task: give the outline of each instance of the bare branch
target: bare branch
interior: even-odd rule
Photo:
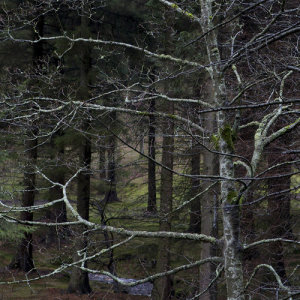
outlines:
[[[125,282],[121,279],[114,275],[108,272],[103,271],[99,271],[87,268],[80,267],[81,270],[87,271],[94,274],[101,274],[106,275],[110,277],[117,282],[125,286],[131,287],[140,284],[147,282],[152,281],[159,278],[177,273],[181,271],[188,270],[206,263],[216,262],[221,263],[223,262],[223,259],[219,257],[210,257],[210,258],[199,260],[193,263],[185,265],[182,265],[178,267],[168,271],[154,274],[143,279],[137,280],[133,282]]]
[[[286,243],[290,243],[298,245],[300,245],[300,241],[291,240],[287,239],[279,238],[276,238],[272,239],[266,239],[262,240],[246,245],[243,246],[243,248],[244,250],[258,246],[263,244],[279,242]]]
[[[272,266],[267,264],[261,264],[257,266],[256,266],[248,281],[245,286],[245,289],[246,291],[251,282],[254,277],[259,269],[262,268],[266,268],[270,270],[273,274],[276,279],[277,282],[280,288],[285,291],[289,293],[290,295],[290,288],[284,285],[281,280],[280,276],[278,274]]]

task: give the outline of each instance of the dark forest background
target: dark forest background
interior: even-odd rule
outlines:
[[[299,253],[299,70],[299,1],[229,1],[101,0],[18,1],[0,1],[0,26],[0,246],[2,299],[162,299],[298,299],[300,292]],[[141,289],[134,293],[134,286]]]

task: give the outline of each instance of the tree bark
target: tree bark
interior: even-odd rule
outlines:
[[[98,153],[99,151],[99,175],[100,181],[104,181],[106,178],[106,150],[105,145],[100,145],[99,148]],[[103,142],[105,142],[105,138],[104,137]],[[102,185],[99,187],[102,188]],[[99,191],[102,192],[102,190]]]
[[[89,219],[89,212],[90,190],[90,174],[91,152],[91,141],[86,137],[82,137],[82,145],[79,151],[79,159],[80,165],[85,167],[86,169],[78,174],[77,185],[77,211],[81,217],[87,220]],[[78,268],[74,267],[72,271],[69,283],[68,292],[73,293],[85,294],[91,292],[91,288],[89,284],[88,273]],[[86,230],[86,226],[80,225],[75,232],[76,236],[75,237],[76,240],[75,245],[75,252],[73,256],[73,261],[76,261],[82,259],[82,256],[78,255],[77,251],[82,251],[83,255],[86,253],[86,249],[88,246],[88,242],[87,235],[82,233]],[[84,129],[88,130],[87,124]],[[87,267],[87,263],[84,263],[84,266]]]
[[[99,197],[103,198],[106,192],[105,189],[106,188],[107,170],[107,163],[106,158],[107,154],[106,147],[106,136],[104,136],[104,132],[98,147],[99,161],[99,178],[98,193]]]
[[[191,180],[191,185],[190,198],[192,198],[196,197],[191,203],[190,211],[190,215],[189,232],[194,233],[200,233],[201,231],[201,205],[200,200],[201,202],[200,196],[196,195],[199,194],[200,190],[200,182],[199,178],[195,177],[194,176]],[[200,174],[200,151],[199,147],[195,146],[192,147],[191,168],[191,175],[195,175],[196,176]]]
[[[291,164],[280,167],[280,170],[276,169],[276,171],[271,174],[274,178],[268,180],[268,194],[275,194],[272,196],[268,197],[268,208],[269,218],[270,238],[282,238],[291,239],[293,236],[290,221],[290,201],[291,199],[289,191],[283,194],[276,195],[279,192],[285,190],[289,190],[291,185],[290,177],[283,178],[277,178],[276,175],[283,174],[287,174],[291,173]],[[287,282],[287,277],[284,260],[284,248],[281,242],[278,242],[273,244],[271,249],[267,249],[269,255],[270,263],[281,278],[283,282]],[[286,156],[281,156],[281,151],[274,146],[270,148],[270,153],[268,159],[269,167],[275,164],[283,163],[288,160]]]
[[[235,201],[237,191],[234,182],[230,180],[222,180],[221,185],[222,212],[223,216],[224,251],[226,285],[227,289],[227,300],[243,300],[244,298],[243,271],[242,264],[242,254],[240,242],[240,210],[239,206]],[[233,154],[233,150],[228,142],[225,138],[220,138],[220,149],[222,153],[219,160],[220,176],[224,178],[234,178],[234,169],[232,157],[227,155]],[[228,125],[228,116],[223,112],[218,112],[218,127],[220,133]]]
[[[114,135],[111,135],[107,137],[107,143],[108,147],[107,152],[108,165],[107,174],[108,187],[103,200],[104,203],[109,203],[116,202],[120,201],[117,195],[116,184],[116,165],[115,161],[116,143],[116,139]],[[116,119],[116,112],[112,112],[110,115],[113,121],[117,120]]]
[[[221,180],[221,194],[223,221],[224,247],[225,273],[227,292],[227,300],[244,300],[243,270],[242,261],[242,254],[240,242],[240,208],[237,202],[236,204],[237,192],[234,181],[227,179],[234,178],[234,168],[232,155],[233,153],[232,137],[226,135],[224,131],[228,131],[230,122],[230,118],[224,110],[217,113],[217,123],[218,131],[220,134],[220,151],[222,154],[219,158],[220,177],[225,178],[229,178]],[[224,78],[220,72],[216,71],[214,74],[214,83],[218,101],[220,106],[227,104],[226,103],[225,86]]]
[[[160,218],[159,231],[171,231],[171,217],[173,193],[173,172],[166,169],[167,168],[162,168],[161,173],[160,207]],[[174,139],[174,123],[170,120],[164,124],[163,129],[162,158],[162,165],[173,171],[173,161]],[[158,300],[164,300],[171,299],[171,276],[165,276],[155,281],[151,299]],[[157,272],[166,272],[170,267],[170,251],[171,243],[170,239],[163,238],[165,239],[160,240],[157,261]],[[168,109],[168,113],[174,113],[173,105],[169,105],[172,106]]]
[[[209,236],[213,236],[217,237],[218,228],[217,227],[217,211],[218,199],[217,199],[219,192],[212,188],[211,187],[201,198],[201,210],[202,214],[201,225],[201,233]],[[218,163],[215,154],[207,150],[203,150],[202,154],[203,156],[203,174],[208,175],[214,175],[218,174]],[[214,264],[208,263],[200,267],[200,289],[203,290],[209,286],[215,275],[216,268]],[[211,136],[215,130],[215,113],[211,113],[206,115],[203,122],[206,132],[205,136]],[[216,246],[204,242],[201,249],[201,258],[204,259],[213,256],[217,256],[217,251]],[[215,300],[217,297],[217,288],[215,284],[210,287],[207,293],[202,295],[201,300]],[[201,185],[203,190],[207,189],[212,183],[211,181],[202,181]],[[208,144],[210,143],[205,142],[210,150],[213,146]]]
[[[240,241],[239,206],[236,202],[237,191],[233,180],[229,180],[234,178],[234,168],[232,155],[234,150],[233,147],[231,127],[231,121],[229,113],[225,111],[219,111],[217,114],[217,128],[219,135],[219,146],[221,154],[219,157],[219,173],[222,178],[229,178],[221,180],[221,196],[224,242],[225,278],[226,278],[227,300],[244,300],[243,272]],[[207,53],[210,66],[209,71],[214,92],[215,103],[218,107],[222,107],[228,104],[224,74],[220,69],[221,56],[216,32],[212,30],[206,37]],[[214,25],[211,18],[214,14],[211,0],[201,0],[201,19],[203,33],[213,28]]]
[[[35,183],[36,181],[35,166],[37,162],[37,141],[36,134],[39,132],[34,121],[31,125],[29,123],[30,129],[27,130],[27,136],[25,142],[25,148],[26,164],[24,168],[24,189],[22,197],[22,206],[25,207],[34,205],[35,193]],[[24,233],[24,237],[17,247],[17,251],[10,264],[9,263],[9,268],[14,269],[18,269],[22,271],[27,272],[34,269],[33,257],[32,254],[33,250],[32,241],[32,233]],[[43,44],[41,41],[33,45],[32,61],[33,67],[38,67],[43,54]],[[43,36],[44,22],[44,16],[39,16],[36,26],[36,32],[33,32],[33,38],[38,38],[39,36]],[[26,221],[33,221],[33,213],[23,211],[20,215],[20,219]]]
[[[155,124],[155,117],[151,114],[149,117],[148,145],[148,155],[150,159],[148,159],[148,202],[147,211],[151,213],[156,213],[157,211],[156,200],[156,168],[155,159],[156,155],[155,146],[155,135],[156,131]],[[150,106],[149,111],[154,113],[155,109],[155,100],[151,100],[150,102]]]
[[[64,145],[56,146],[55,143],[55,139],[62,136],[62,133],[59,131],[54,134],[51,138],[50,143],[50,152],[51,150],[50,159],[50,164],[48,177],[54,182],[57,182],[64,185],[65,179],[65,175],[64,166],[61,165],[64,155]],[[67,221],[67,212],[65,202],[60,202],[50,207],[47,211],[47,217],[50,221],[59,223]],[[46,242],[51,243],[57,239],[63,238],[66,231],[66,227],[55,227],[51,226],[46,237]],[[50,188],[48,194],[48,201],[51,202],[55,200],[63,198],[63,193],[62,188],[56,185]]]
[[[90,185],[90,175],[91,153],[91,141],[86,135],[81,138],[81,144],[79,148],[79,166],[85,169],[79,173],[77,179],[77,211],[82,218],[89,220]],[[88,75],[91,67],[90,58],[90,46],[85,44],[81,44],[79,51],[81,51],[80,58],[80,85],[77,97],[85,100],[89,95],[88,86]],[[85,294],[91,292],[91,288],[89,282],[88,273],[76,267],[73,266],[68,288],[68,292],[73,293]],[[81,224],[75,231],[75,245],[73,259],[74,262],[82,258],[87,252],[88,242],[87,235],[83,233],[87,228]],[[82,36],[86,36],[89,22],[87,16],[81,16],[81,30]],[[82,126],[82,130],[87,134],[90,126],[89,121],[85,121]],[[82,266],[87,267],[86,261]],[[82,255],[78,255],[78,251],[80,251]]]
[[[36,180],[35,167],[37,159],[37,138],[33,138],[32,134],[28,133],[27,141],[26,139],[25,144],[26,164],[25,166],[23,183],[24,181],[24,189],[22,197],[22,207],[26,207],[34,205],[35,193],[36,186],[35,185]],[[9,265],[9,269],[17,269],[21,271],[27,272],[34,269],[33,256],[32,233],[24,233],[24,236],[17,247],[17,251],[10,264]],[[33,213],[31,212],[24,211],[20,213],[20,220],[27,221],[33,221]],[[34,130],[33,135],[38,132]]]

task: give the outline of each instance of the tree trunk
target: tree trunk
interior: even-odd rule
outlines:
[[[171,231],[171,216],[173,192],[173,172],[162,167],[161,174],[160,206],[160,218],[159,231]],[[162,165],[173,171],[173,161],[174,139],[174,123],[170,120],[163,124],[162,164]],[[165,276],[155,281],[151,299],[158,300],[164,300],[171,299],[171,276]],[[170,239],[161,239],[159,245],[157,264],[157,272],[166,272],[170,267],[170,251],[171,243]],[[172,107],[167,110],[170,114],[174,113],[173,105],[169,105]]]
[[[148,156],[152,159],[148,159],[148,202],[147,211],[150,213],[155,213],[157,212],[156,201],[156,176],[155,151],[155,135],[156,131],[155,124],[155,117],[151,115],[149,117],[148,146]],[[154,113],[155,109],[155,100],[151,100],[150,102],[150,106],[149,111]]]
[[[200,200],[201,202],[200,196],[196,196],[200,191],[200,182],[199,178],[196,178],[196,177],[191,179],[192,183],[190,194],[190,198],[192,198],[197,197],[191,202],[190,213],[190,217],[189,232],[194,233],[200,233],[201,231],[201,205]],[[191,175],[195,175],[196,176],[200,174],[200,151],[199,147],[195,146],[192,147],[191,168]]]
[[[24,173],[24,189],[22,197],[22,207],[26,207],[34,205],[35,192],[36,186],[35,187],[36,177],[35,170],[34,166],[36,165],[37,157],[37,139],[31,137],[38,132],[36,131],[32,134],[28,134],[28,138],[25,142],[26,153],[26,163]],[[10,264],[9,265],[9,269],[17,269],[21,271],[27,272],[34,269],[33,257],[32,254],[33,250],[32,241],[32,233],[24,233],[24,236],[17,247],[17,251]],[[33,221],[33,213],[24,211],[20,213],[20,220],[27,221]]]
[[[117,195],[116,184],[116,165],[115,161],[116,143],[116,139],[114,135],[111,135],[107,137],[107,141],[108,147],[107,152],[108,164],[107,177],[108,185],[103,202],[105,203],[109,203],[116,202],[120,201]],[[116,112],[112,112],[110,115],[113,121],[117,120],[116,119]]]
[[[91,140],[86,136],[81,137],[81,146],[79,149],[79,166],[86,168],[78,174],[77,181],[77,211],[81,217],[87,220],[89,219],[90,184],[91,145]],[[90,59],[90,46],[85,44],[81,44],[79,49],[80,53],[80,85],[77,97],[85,100],[89,96],[88,87],[88,74],[91,66]],[[89,283],[88,273],[76,267],[73,266],[68,288],[68,292],[73,293],[85,294],[92,292]],[[75,231],[75,245],[73,259],[74,262],[82,259],[87,252],[88,242],[87,235],[83,234],[86,229],[84,225],[79,225]],[[88,24],[89,22],[87,17],[83,15],[81,18],[81,32],[83,37],[87,36]],[[82,126],[83,132],[88,132],[90,126],[89,121],[86,121]],[[82,266],[87,267],[86,261]],[[80,250],[82,255],[77,255]]]
[[[77,185],[77,211],[81,217],[87,220],[89,219],[89,212],[90,190],[90,176],[91,150],[91,143],[89,139],[83,136],[82,140],[83,144],[79,152],[80,165],[85,167],[86,170],[83,171],[78,174]],[[83,294],[91,292],[91,288],[89,284],[88,273],[78,268],[74,267],[72,271],[69,283],[68,292],[72,293],[76,293]],[[82,233],[87,229],[82,225],[77,228],[75,232],[76,236],[75,249],[73,257],[73,261],[81,260],[84,256],[79,256],[77,252],[81,250],[84,255],[88,246],[88,242],[87,235]],[[85,130],[88,130],[88,126],[85,126]],[[84,267],[87,267],[87,263],[84,263]]]
[[[100,145],[99,148],[98,153],[99,151],[99,177],[101,181],[104,181],[106,178],[106,150],[105,145]],[[103,142],[105,142],[105,138],[104,137]],[[102,189],[99,191],[102,192]],[[101,185],[100,189],[102,187]]]
[[[268,197],[269,226],[270,229],[269,238],[284,238],[291,239],[293,238],[290,220],[290,202],[291,198],[289,192],[283,194],[275,195]],[[268,194],[275,194],[281,191],[290,189],[291,184],[290,177],[281,178],[277,178],[276,175],[288,174],[292,172],[290,164],[275,169],[276,171],[271,174],[274,178],[268,180]],[[286,282],[287,277],[284,260],[284,249],[281,242],[277,242],[272,245],[272,248],[266,250],[269,254],[270,263],[281,278],[282,282]],[[281,156],[281,150],[275,147],[271,147],[268,159],[269,167],[273,165],[283,163],[287,160],[287,156]]]
[[[32,127],[27,130],[27,137],[25,141],[25,148],[26,164],[24,168],[24,189],[22,197],[22,206],[25,207],[34,205],[36,176],[34,167],[37,162],[37,138],[34,138],[38,132],[35,123],[28,125]],[[27,272],[30,270],[34,269],[32,253],[33,249],[32,244],[32,233],[24,233],[24,237],[17,247],[17,251],[10,264],[9,263],[9,268],[14,269],[18,269]],[[40,40],[40,42],[33,44],[32,63],[34,67],[38,67],[43,54],[43,44]],[[37,33],[33,31],[33,38],[38,38],[39,36],[43,36],[44,17],[40,16],[36,25]],[[33,221],[33,213],[23,211],[20,215],[20,219],[26,221]]]
[[[65,174],[64,166],[60,165],[63,160],[64,154],[64,146],[55,146],[55,138],[60,136],[63,134],[60,132],[56,132],[52,137],[50,142],[51,150],[50,148],[51,153],[50,156],[51,162],[48,176],[53,182],[57,182],[64,185],[65,179]],[[65,202],[60,202],[50,207],[47,212],[47,217],[50,221],[60,223],[67,221],[67,212]],[[51,226],[47,235],[46,240],[48,243],[52,243],[57,239],[63,238],[66,228],[59,227],[55,227]],[[54,186],[49,189],[48,196],[48,201],[51,202],[63,198],[63,192],[61,187],[57,186]]]
[[[223,223],[224,245],[225,275],[226,280],[227,296],[227,300],[244,300],[243,268],[242,265],[242,254],[240,242],[240,207],[236,201],[237,197],[237,193],[234,181],[223,179],[221,182],[221,197],[222,205]],[[233,154],[232,141],[228,140],[228,136],[225,138],[224,132],[229,124],[229,118],[225,112],[218,112],[218,120],[217,118],[218,129],[220,133],[220,150],[222,154],[219,159],[220,176],[224,178],[234,178],[234,169],[232,156],[228,156]],[[218,83],[218,87],[222,90],[222,81]]]
[[[224,110],[217,113],[217,128],[219,135],[219,147],[222,155],[219,155],[219,166],[221,178],[226,178],[221,181],[221,192],[223,231],[224,235],[224,250],[225,272],[227,295],[227,300],[244,300],[243,273],[240,240],[239,206],[236,202],[237,194],[237,190],[234,181],[229,179],[234,179],[234,168],[232,155],[234,149],[233,147],[231,121],[230,114]],[[222,107],[228,105],[227,93],[224,75],[220,68],[221,56],[216,31],[212,30],[206,37],[206,43],[208,59],[210,66],[209,71],[214,93],[213,97],[216,107]],[[201,0],[201,23],[203,32],[211,30],[214,26],[212,18],[214,14],[212,5],[213,1],[209,0]]]
[[[100,144],[98,148],[99,158],[99,177],[98,194],[100,198],[104,197],[105,193],[106,186],[107,172],[107,168],[106,153],[107,155],[106,146],[106,138],[103,133],[103,137],[101,139]]]
[[[220,193],[211,187],[201,198],[201,210],[202,214],[201,225],[201,233],[209,236],[213,236],[217,237],[217,209],[218,201],[217,196]],[[204,149],[202,153],[203,157],[203,174],[208,175],[216,175],[218,172],[218,167],[215,154]],[[203,290],[209,286],[215,275],[216,270],[215,265],[211,263],[207,263],[200,267],[200,289]],[[206,130],[205,136],[211,136],[215,130],[215,114],[211,113],[206,115],[203,123]],[[201,250],[201,258],[204,259],[213,256],[217,256],[217,250],[215,246],[208,243],[203,243]],[[208,291],[208,292],[202,295],[201,299],[206,300],[215,300],[217,297],[217,290],[216,285],[212,285]],[[211,181],[202,181],[201,185],[203,190],[207,189],[212,183]],[[211,149],[213,146],[206,142],[207,146]]]

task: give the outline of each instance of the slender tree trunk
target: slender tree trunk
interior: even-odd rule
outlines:
[[[291,182],[289,177],[285,177],[284,180],[282,178],[273,178],[268,180],[268,194],[274,194],[268,198],[269,223],[270,233],[270,238],[286,238],[290,239],[293,238],[290,221],[290,202],[291,198],[289,192],[277,195],[275,194],[281,191],[290,189]],[[284,260],[284,248],[281,242],[273,243],[272,248],[266,250],[269,252],[270,263],[284,282],[286,283],[287,277]],[[276,149],[276,147],[272,147],[268,158],[269,166],[270,167],[275,164],[284,163],[287,159],[286,157],[280,156],[280,149]],[[272,175],[275,177],[279,174],[287,174],[291,173],[291,165],[281,166],[279,173],[277,168],[276,170]]]
[[[116,184],[116,164],[115,160],[116,144],[116,140],[115,136],[111,135],[107,137],[107,142],[108,146],[107,153],[108,164],[107,175],[108,187],[103,201],[104,203],[108,203],[120,201],[117,195]],[[112,112],[110,115],[113,121],[117,120],[116,119],[116,112]]]
[[[220,151],[223,155],[219,155],[219,162],[220,176],[223,178],[229,178],[221,180],[221,191],[222,213],[224,240],[224,250],[225,272],[227,295],[227,300],[245,300],[244,295],[243,272],[240,241],[239,206],[236,202],[237,191],[234,181],[229,179],[234,179],[234,168],[232,155],[234,150],[233,147],[230,115],[225,111],[219,111],[217,114],[217,129],[220,136],[219,145]],[[228,105],[227,94],[224,75],[219,66],[221,58],[216,31],[212,30],[206,37],[207,53],[210,66],[209,71],[214,92],[213,98],[217,107],[222,107]],[[201,23],[203,32],[211,30],[214,25],[211,16],[214,16],[213,7],[213,0],[201,0]]]
[[[211,188],[201,197],[201,210],[202,214],[201,225],[201,233],[209,236],[213,236],[217,237],[217,217],[217,206],[218,202],[217,195],[218,193],[215,189]],[[202,152],[203,158],[203,174],[208,175],[216,175],[218,171],[218,167],[215,154],[209,151],[205,150]],[[215,275],[216,268],[213,264],[209,263],[200,267],[200,290],[204,290],[209,286]],[[206,115],[203,123],[206,130],[205,136],[211,136],[215,130],[215,114],[211,113]],[[217,255],[217,251],[216,247],[208,243],[203,243],[201,250],[201,258],[203,259]],[[212,285],[208,292],[202,295],[201,299],[206,300],[215,300],[217,297],[217,289],[215,285]],[[211,181],[202,181],[201,185],[203,190],[207,189],[212,183]],[[209,149],[213,147],[206,142]]]
[[[106,151],[105,144],[104,146],[103,144],[99,146],[99,177],[101,181],[104,181],[106,178]],[[103,139],[103,143],[105,140],[106,139]]]
[[[34,205],[36,176],[34,167],[37,162],[37,138],[35,137],[38,132],[36,124],[32,123],[30,129],[27,130],[27,136],[25,142],[25,148],[26,164],[24,170],[24,191],[22,197],[22,206],[25,207]],[[17,247],[17,251],[10,264],[9,267],[13,269],[18,269],[27,272],[30,270],[34,269],[33,257],[32,254],[33,250],[32,241],[32,233],[24,233],[24,237]],[[32,61],[33,67],[38,67],[43,54],[43,45],[42,41],[37,43],[33,44],[33,48]],[[39,36],[43,36],[44,17],[40,16],[36,25],[36,30]],[[33,212],[21,212],[20,219],[26,221],[33,221]],[[38,38],[37,34],[33,31],[33,38]]]
[[[106,183],[107,174],[106,153],[107,155],[106,146],[106,137],[103,136],[101,140],[101,143],[98,148],[99,158],[99,180],[98,193],[99,197],[103,197],[105,195]]]
[[[65,179],[65,175],[64,166],[60,165],[63,160],[64,154],[64,147],[59,145],[59,149],[55,144],[55,138],[62,136],[61,132],[56,132],[52,137],[50,142],[51,150],[50,148],[51,153],[50,157],[52,164],[50,168],[48,176],[53,182],[57,182],[64,185]],[[52,221],[60,223],[67,221],[67,215],[66,206],[64,202],[60,202],[51,206],[47,213],[47,218]],[[48,235],[45,240],[50,243],[54,242],[56,238],[63,238],[66,228],[56,227],[50,226]],[[55,200],[63,198],[63,192],[61,187],[57,186],[54,186],[49,189],[48,197],[48,201],[51,202]]]
[[[243,271],[242,262],[242,254],[240,242],[240,208],[235,201],[237,196],[236,188],[234,182],[230,180],[221,180],[221,195],[222,205],[223,223],[224,245],[225,275],[226,280],[227,296],[227,300],[243,300],[244,298]],[[233,160],[230,154],[233,154],[232,146],[228,140],[224,138],[220,138],[220,149],[223,154],[219,157],[220,176],[224,178],[234,178],[234,171]],[[220,133],[227,129],[228,120],[228,116],[223,112],[218,112],[218,128]]]
[[[255,223],[256,217],[255,212],[257,208],[257,205],[253,204],[254,197],[253,194],[253,187],[244,195],[246,205],[242,206],[241,211],[241,234],[244,242],[250,243],[255,241],[256,233]],[[261,249],[253,247],[254,248],[247,249],[243,251],[243,255],[244,275],[249,276],[253,272],[257,264],[257,259],[260,255]],[[251,201],[253,203],[250,205]]]
[[[24,173],[24,189],[22,197],[22,207],[26,207],[34,205],[35,192],[36,186],[35,187],[36,177],[35,170],[34,166],[36,165],[37,157],[37,139],[33,138],[32,134],[28,133],[28,137],[25,142],[25,146],[26,162]],[[17,247],[17,251],[10,264],[9,263],[9,268],[13,269],[17,269],[22,271],[27,272],[34,269],[33,257],[32,234],[30,233],[24,233],[24,236]],[[29,221],[33,221],[33,213],[24,211],[20,215],[20,220]],[[37,131],[34,131],[33,134],[37,134]]]
[[[89,219],[89,212],[90,190],[90,174],[89,172],[91,160],[91,141],[85,137],[81,139],[83,143],[79,153],[80,163],[81,166],[85,166],[86,170],[79,173],[77,181],[77,210],[81,217],[87,220]],[[78,268],[74,267],[72,271],[69,283],[68,292],[73,293],[85,294],[91,292],[91,288],[89,282],[88,273]],[[84,257],[78,255],[77,251],[82,251],[83,256],[86,252],[86,248],[88,247],[88,242],[87,235],[82,233],[87,229],[82,225],[77,228],[75,239],[76,239],[75,245],[75,249],[73,257],[73,262],[81,259]],[[87,263],[84,263],[84,266],[87,267]],[[88,128],[86,125],[85,127],[86,131]]]
[[[78,174],[77,183],[77,211],[81,217],[87,220],[89,219],[90,184],[91,145],[91,140],[85,136],[81,138],[81,146],[79,149],[79,161],[80,167],[86,168]],[[89,96],[88,85],[88,76],[91,65],[90,60],[90,46],[82,43],[79,48],[80,54],[80,85],[77,97],[85,100]],[[91,286],[90,288],[88,273],[76,267],[73,266],[68,288],[68,292],[73,293],[85,294],[91,292]],[[84,225],[80,225],[75,232],[75,245],[73,259],[74,262],[82,259],[87,252],[88,244],[88,240],[87,235],[83,233],[86,229]],[[88,35],[88,24],[89,22],[87,17],[83,15],[81,18],[81,33],[83,37]],[[88,120],[82,126],[83,132],[88,132],[90,125]],[[87,267],[87,263],[83,263],[84,267]],[[78,255],[78,251],[80,251],[82,255]]]
[[[225,273],[227,293],[227,300],[244,300],[243,268],[242,263],[242,254],[240,242],[240,208],[237,202],[236,204],[237,191],[234,181],[225,179],[221,181],[221,196],[223,220],[224,246]],[[229,136],[225,133],[232,129],[228,127],[230,123],[230,119],[226,112],[220,111],[217,115],[217,121],[218,131],[220,134],[220,150],[222,154],[219,158],[220,177],[225,178],[234,178],[234,168],[232,155],[233,153],[231,130]],[[215,83],[215,90],[218,95],[218,99],[221,106],[226,104],[225,88],[225,83],[221,73],[216,72],[214,77],[216,78]]]
[[[201,231],[201,205],[200,200],[201,202],[200,196],[196,195],[199,194],[200,190],[200,182],[199,178],[195,177],[191,179],[191,182],[192,186],[191,187],[190,198],[192,198],[197,197],[191,202],[190,213],[190,217],[189,232],[194,233],[200,233]],[[193,148],[192,146],[191,168],[191,175],[195,175],[196,176],[200,174],[200,151],[199,147],[195,146]]]
[[[151,115],[150,117],[149,115],[149,121],[148,142],[148,156],[152,159],[148,159],[148,202],[147,211],[151,213],[156,213],[157,211],[156,200],[156,170],[155,157],[156,153],[155,148],[155,135],[156,131],[155,124],[155,117]],[[150,102],[150,106],[149,111],[154,112],[155,110],[155,100],[151,100]]]
[[[173,193],[173,172],[162,167],[161,174],[160,206],[160,218],[159,231],[171,231],[171,217]],[[173,168],[174,133],[174,123],[170,120],[163,125],[162,163],[162,165],[172,170]],[[152,299],[157,300],[164,300],[171,299],[171,276],[165,276],[155,281],[152,295]],[[157,272],[166,272],[170,267],[170,251],[171,243],[170,239],[161,239],[159,245],[157,264]],[[168,109],[168,113],[174,113],[173,105]]]
[[[104,230],[103,232],[104,238],[104,242],[107,249],[110,249],[108,253],[109,259],[109,261],[107,265],[109,272],[115,276],[117,276],[116,270],[116,266],[114,256],[114,250],[109,248],[113,247],[114,242],[114,238],[113,233],[109,233],[108,231]],[[101,225],[106,226],[107,226],[107,221],[105,215],[105,210],[107,203],[102,203],[98,205],[98,210],[100,215],[101,221]],[[124,286],[121,286],[118,282],[114,281],[113,284],[114,291],[119,293],[123,291],[124,290]],[[126,287],[125,286],[125,291],[126,291]]]

